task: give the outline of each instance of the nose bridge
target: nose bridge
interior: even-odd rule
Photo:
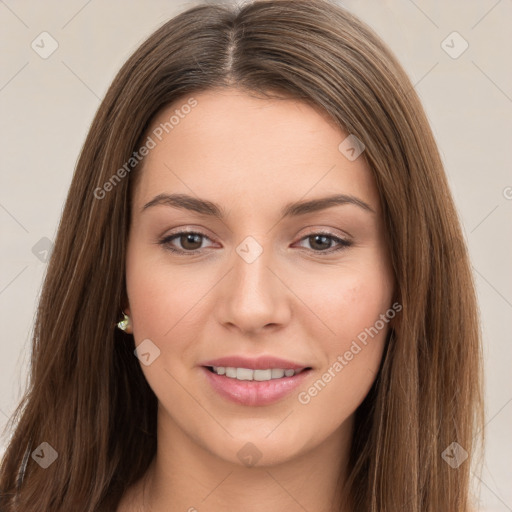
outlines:
[[[269,277],[272,275],[268,268],[272,263],[273,258],[272,251],[268,243],[263,248],[264,240],[260,243],[253,236],[248,236],[236,247],[234,259],[234,283],[239,290],[246,296],[255,293],[259,293],[265,295],[269,293]]]
[[[272,251],[268,237],[260,237],[261,242],[254,237],[248,235],[235,249],[232,262],[233,268],[223,293],[222,321],[234,324],[243,330],[255,330],[268,324],[278,324],[284,322],[287,316],[285,295],[286,290],[270,269],[275,267],[275,256]]]

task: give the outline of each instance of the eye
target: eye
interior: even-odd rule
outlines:
[[[330,233],[313,233],[301,239],[301,241],[307,241],[313,249],[313,252],[324,254],[329,254],[346,248],[351,246],[353,242],[337,237]]]
[[[204,234],[199,232],[187,231],[183,231],[165,237],[157,242],[164,246],[168,251],[179,253],[195,253],[201,249],[203,239],[210,239]],[[177,248],[171,244],[175,240],[182,246]]]
[[[205,247],[201,247],[204,239],[210,240],[208,236],[201,232],[189,231],[181,231],[165,237],[158,241],[165,249],[175,253],[183,254],[194,254],[200,252]],[[319,232],[321,233],[313,233],[302,238],[299,242],[307,241],[310,245],[312,252],[324,255],[338,251],[351,246],[353,242],[341,238],[329,233]],[[179,243],[180,248],[173,244],[175,242]]]

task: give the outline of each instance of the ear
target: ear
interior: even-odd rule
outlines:
[[[131,312],[130,307],[129,300],[127,296],[126,291],[124,291],[120,302],[121,304],[121,311],[123,311],[126,315],[131,316]]]
[[[129,317],[130,321],[129,326],[125,332],[129,333],[130,335],[133,331],[132,330],[133,321],[129,304],[127,304],[127,306],[123,308],[124,313]]]
[[[121,310],[129,317],[129,323],[127,327],[124,332],[128,334],[133,334],[133,330],[131,314],[131,311],[128,299],[125,294],[121,302],[122,306]]]
[[[129,307],[123,309],[124,313],[128,317],[126,327],[123,329],[126,334],[133,334],[133,327],[131,315]]]

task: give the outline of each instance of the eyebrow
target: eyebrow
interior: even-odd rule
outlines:
[[[163,205],[195,212],[201,214],[215,217],[221,220],[226,217],[226,210],[219,205],[210,201],[198,198],[185,194],[159,194],[141,208],[141,213],[154,206]],[[376,212],[365,202],[358,198],[351,195],[339,194],[311,200],[304,200],[286,204],[281,211],[281,217],[294,217],[323,210],[334,206],[350,204],[358,207],[367,212],[374,213]]]

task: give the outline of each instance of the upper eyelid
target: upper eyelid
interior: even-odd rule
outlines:
[[[215,241],[209,235],[199,230],[192,230],[182,229],[182,230],[171,233],[167,234],[169,235],[165,235],[160,239],[164,240],[168,240],[180,236],[178,235],[188,234],[192,234],[199,235],[210,240],[211,241]],[[187,251],[190,252],[192,251]]]
[[[303,228],[312,230],[309,233],[302,236],[301,239],[306,236],[310,236],[313,234],[324,234],[331,237],[343,239],[344,238],[348,241],[353,241],[353,236],[346,231],[342,230],[338,228],[343,234],[338,234],[333,232],[334,228],[328,228],[316,227],[316,225],[310,225]],[[167,234],[159,238],[163,239],[168,238],[180,234],[198,234],[202,236],[206,237],[213,241],[214,237],[210,236],[203,227],[191,227],[182,227],[174,228],[178,231],[172,231]]]

